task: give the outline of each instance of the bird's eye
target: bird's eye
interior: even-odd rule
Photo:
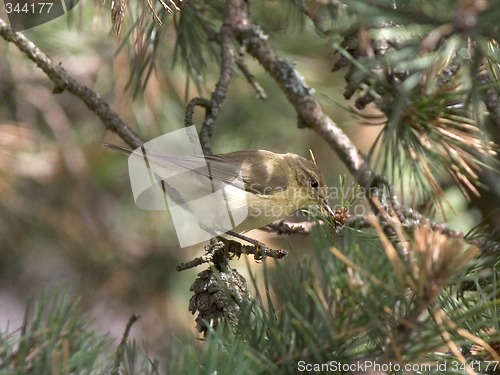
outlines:
[[[312,178],[310,182],[310,186],[313,188],[317,188],[319,185],[318,181],[316,179]]]

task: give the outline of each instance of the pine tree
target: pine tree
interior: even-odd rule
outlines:
[[[240,0],[147,2],[153,16],[149,24],[127,19],[126,7],[145,5],[113,2],[114,31],[119,33],[130,27],[124,42],[145,47],[137,50],[129,83],[137,93],[144,87],[159,62],[154,58],[164,43],[175,43],[174,61],[184,67],[188,82],[194,82],[201,94],[186,106],[186,125],[195,124],[194,107],[201,106],[206,110],[199,135],[206,153],[211,153],[220,115],[236,72],[242,73],[261,100],[267,95],[252,71],[256,60],[295,110],[298,126],[316,132],[327,142],[354,178],[353,188],[341,178],[339,190],[343,193],[334,218],[316,217],[314,224],[298,229],[284,225],[273,226],[275,232],[307,232],[315,248],[304,262],[291,267],[280,260],[264,259],[251,248],[214,240],[207,248],[210,257],[196,260],[187,266],[209,263],[194,282],[190,311],[198,313],[197,324],[205,340],[180,339],[163,359],[152,361],[144,348],[127,340],[128,329],[116,354],[106,339],[88,330],[74,304],[62,296],[48,303],[44,296],[33,313],[28,313],[21,332],[2,334],[0,373],[101,373],[120,370],[122,374],[186,373],[237,374],[322,372],[357,374],[500,374],[498,218],[498,159],[496,149],[499,121],[498,49],[500,4],[484,0],[441,1],[353,0],[275,1],[273,18],[281,27],[312,31],[332,47],[332,70],[345,72],[344,97],[354,103],[348,110],[361,126],[383,126],[369,153],[364,156],[324,108],[293,62],[277,46],[275,33],[268,35],[260,26],[270,15],[260,11],[263,3]],[[481,211],[483,220],[467,233],[456,231],[440,216],[454,206],[448,192],[458,189],[468,203],[461,215],[470,218],[472,210]],[[262,262],[263,275],[246,280],[234,269],[227,250],[239,255],[251,253]],[[140,140],[125,124],[113,124],[101,115],[107,129],[116,130],[130,146],[137,147]],[[215,86],[206,97],[200,80],[210,69],[219,71]],[[20,46],[23,42],[10,35],[5,24],[0,24],[0,36]],[[73,92],[68,82],[48,74],[59,89]],[[175,24],[175,40],[163,35],[169,22]],[[268,258],[284,255],[266,248]],[[355,206],[366,208],[362,215],[353,213]],[[255,292],[247,292],[249,281]]]

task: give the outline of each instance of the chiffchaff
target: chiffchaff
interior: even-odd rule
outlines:
[[[229,206],[233,212],[241,208],[245,208],[245,217],[231,228],[226,228],[222,231],[215,230],[214,235],[228,230],[239,233],[262,227],[275,221],[280,220],[298,210],[308,206],[318,206],[324,214],[333,214],[328,202],[328,190],[324,178],[315,163],[293,153],[280,154],[264,150],[238,151],[220,155],[200,156],[169,156],[133,151],[113,145],[104,144],[108,147],[147,159],[148,165],[157,180],[162,182],[163,189],[170,199],[180,205],[185,205],[209,195],[214,192],[223,189],[228,204],[216,204],[205,208],[206,214],[215,217],[214,223],[219,222],[218,218],[227,217]],[[172,178],[172,170],[177,171]],[[200,168],[200,161],[205,165]],[[200,211],[197,207],[198,217]]]

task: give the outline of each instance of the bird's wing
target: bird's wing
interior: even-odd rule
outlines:
[[[230,185],[239,189],[255,194],[269,195],[286,189],[287,183],[287,173],[281,169],[288,167],[269,155],[265,154],[257,156],[253,153],[252,158],[245,158],[245,151],[226,154],[222,156],[218,155],[204,156],[165,156],[152,153],[146,158],[153,173],[168,184],[177,181],[189,182],[193,189],[198,189],[201,195],[210,193]]]

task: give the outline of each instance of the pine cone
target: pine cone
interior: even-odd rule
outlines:
[[[198,316],[196,317],[197,329],[200,332],[206,332],[209,327],[215,328],[220,322],[222,318],[226,318],[231,324],[236,324],[240,309],[240,304],[248,295],[246,280],[234,269],[229,268],[224,272],[220,272],[210,268],[199,273],[197,278],[189,289],[194,292],[189,303],[189,309],[194,315],[198,310]]]

